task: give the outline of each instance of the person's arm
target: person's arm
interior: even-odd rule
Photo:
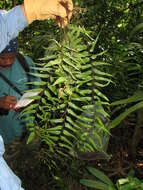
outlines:
[[[18,36],[18,33],[21,31],[28,25],[27,20],[24,14],[24,9],[23,5],[19,6],[21,5],[15,7],[9,11],[4,13],[0,13],[0,52],[8,45],[9,41]]]
[[[19,32],[23,30],[27,25],[32,23],[35,20],[39,20],[52,19],[56,20],[56,21],[60,27],[65,27],[69,21],[72,15],[73,7],[73,5],[72,0],[24,0],[24,4],[14,7],[13,9],[8,12],[0,13],[0,53],[4,49],[13,38],[17,37]]]

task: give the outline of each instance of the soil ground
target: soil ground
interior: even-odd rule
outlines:
[[[86,160],[86,165],[92,165],[100,169],[106,173],[114,182],[119,178],[126,177],[130,169],[134,169],[136,176],[142,179],[143,177],[143,144],[141,140],[137,146],[136,159],[133,160],[131,156],[131,141],[134,129],[133,127],[129,128],[125,127],[119,128],[112,130],[112,135],[110,138],[108,149],[108,153],[111,155],[111,159],[109,161],[101,160],[94,160],[87,162]],[[49,180],[49,174],[47,174],[47,170],[45,165],[40,164],[39,160],[40,160],[39,148],[37,143],[27,145],[18,141],[17,140],[6,148],[5,160],[6,159],[9,165],[18,176],[19,176],[23,183],[23,187],[27,190],[55,190],[53,182]],[[67,190],[76,190],[69,186]],[[77,190],[85,189],[78,186]],[[13,152],[12,157],[10,154]]]

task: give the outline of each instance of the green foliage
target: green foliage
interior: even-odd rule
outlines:
[[[109,128],[113,128],[117,126],[122,121],[133,112],[134,112],[142,108],[143,108],[143,93],[141,92],[136,92],[134,95],[126,99],[120,100],[112,103],[111,106],[123,105],[123,104],[125,105],[130,103],[137,102],[137,103],[133,105],[128,108],[126,108],[124,112],[123,112],[113,120],[111,122],[109,125]]]
[[[80,183],[87,187],[89,187],[98,190],[142,190],[143,188],[143,180],[139,180],[139,179],[133,176],[130,176],[130,175],[126,178],[122,178],[117,180],[116,185],[109,179],[107,175],[106,175],[102,172],[99,170],[92,167],[87,167],[88,171],[94,176],[94,179],[82,179],[81,178]]]
[[[56,27],[54,22],[50,20],[47,21],[35,22],[28,27],[19,35],[19,50],[29,55],[38,63],[35,69],[39,72],[36,76],[41,78],[41,82],[34,82],[33,84],[41,94],[33,98],[35,102],[24,110],[23,115],[29,129],[30,133],[27,143],[29,143],[38,136],[41,141],[41,146],[40,150],[41,160],[47,163],[50,169],[54,166],[59,165],[65,166],[66,175],[70,171],[69,162],[65,163],[65,158],[78,158],[78,153],[91,152],[97,150],[105,152],[104,148],[109,138],[109,129],[116,127],[128,116],[134,112],[138,112],[143,106],[142,90],[143,80],[143,66],[142,62],[143,52],[142,28],[143,18],[143,0],[127,0],[92,0],[88,1],[78,0],[74,0],[74,10],[72,20],[73,26],[68,28],[63,31]],[[137,185],[136,179],[132,177],[125,179],[118,180],[117,186],[109,184],[109,179],[104,175],[98,171],[90,168],[90,172],[94,174],[97,180],[83,181],[89,185],[101,189],[115,189],[122,190],[143,188]],[[13,6],[10,0],[0,1],[0,7],[9,10]],[[111,114],[110,122],[104,118],[109,118],[109,114]],[[20,4],[22,0],[17,0],[16,3]],[[115,110],[119,110],[120,114],[116,114]],[[109,101],[112,102],[109,110]],[[139,116],[136,119],[138,125]],[[62,183],[62,178],[58,179]],[[64,184],[61,189],[65,189]]]
[[[126,177],[128,178],[119,179],[117,182],[117,186],[118,190],[143,190],[143,180],[139,180],[138,178],[134,177]]]
[[[93,188],[97,190],[116,190],[115,186],[114,185],[110,179],[102,172],[92,167],[89,167],[87,168],[90,173],[95,177],[97,178],[95,179],[82,179],[81,178],[80,183],[88,187]]]
[[[64,39],[60,43],[54,39],[51,42],[49,46],[45,48],[45,54],[44,58],[40,59],[41,63],[38,63],[35,69],[40,72],[36,76],[41,78],[42,81],[37,83],[33,82],[33,85],[38,86],[38,90],[41,91],[41,95],[35,97],[35,103],[24,110],[23,115],[29,115],[26,119],[28,125],[31,131],[30,139],[34,136],[33,131],[39,136],[41,140],[46,146],[51,158],[58,158],[58,156],[67,157],[67,155],[74,156],[79,152],[93,152],[96,150],[104,151],[104,146],[103,137],[109,135],[108,128],[105,126],[104,119],[109,117],[106,110],[109,105],[108,99],[102,92],[102,88],[108,85],[111,81],[111,75],[105,72],[105,68],[110,65],[99,59],[102,54],[107,52],[96,54],[95,55],[94,50],[99,37],[99,34],[95,40],[90,36],[90,32],[85,30],[84,28],[74,26],[70,26],[67,32],[63,34]]]

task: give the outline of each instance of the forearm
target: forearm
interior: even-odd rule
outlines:
[[[0,52],[8,45],[9,41],[14,38],[18,36],[19,32],[23,30],[28,24],[26,19],[25,14],[24,6],[22,5],[15,7],[8,12],[2,13],[0,13]]]
[[[21,8],[26,19],[26,14],[24,6],[24,4],[20,5]]]

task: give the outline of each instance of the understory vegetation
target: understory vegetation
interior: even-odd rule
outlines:
[[[71,22],[65,29],[60,29],[52,20],[44,21],[36,21],[22,32],[19,36],[19,49],[23,54],[27,54],[34,60],[36,73],[30,73],[28,74],[40,77],[41,81],[28,83],[34,86],[34,91],[40,93],[36,96],[32,97],[34,101],[22,111],[21,116],[26,122],[28,133],[24,143],[20,144],[12,144],[8,150],[13,151],[19,150],[14,159],[8,161],[10,165],[22,179],[25,190],[34,190],[38,189],[43,190],[84,190],[88,189],[111,190],[143,190],[143,146],[142,142],[143,122],[143,15],[143,0],[93,0],[87,1],[79,0],[75,0],[73,16]],[[18,4],[22,1],[7,1],[0,2],[0,8],[10,9],[14,4]],[[19,164],[23,161],[23,165]]]

